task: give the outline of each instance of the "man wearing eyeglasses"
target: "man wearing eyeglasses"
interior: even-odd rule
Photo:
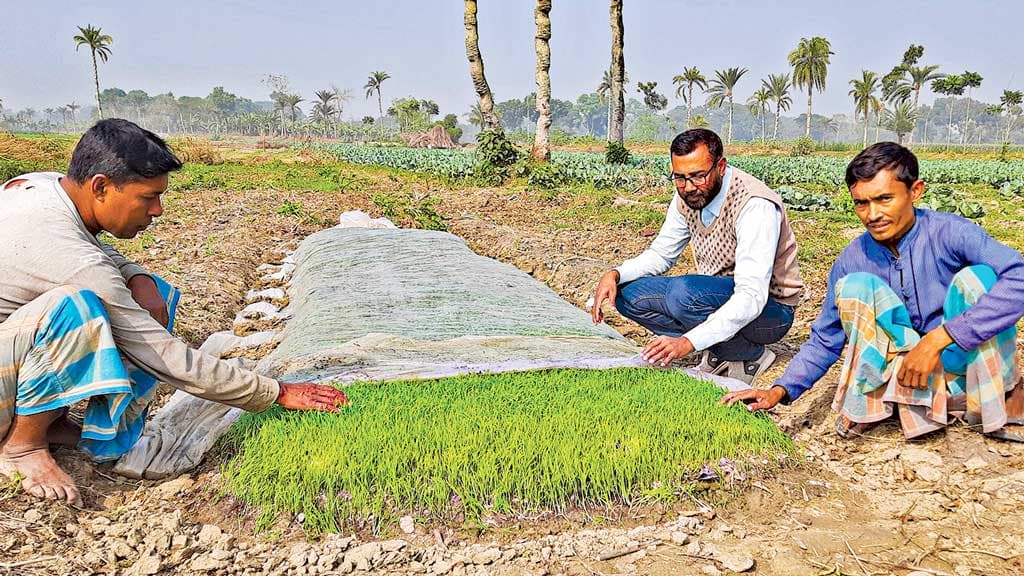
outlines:
[[[797,246],[781,198],[763,182],[726,162],[720,137],[709,129],[690,129],[674,138],[670,148],[672,173],[668,176],[676,189],[659,235],[644,253],[603,274],[597,287],[592,313],[594,323],[603,321],[601,306],[607,299],[622,314],[658,335],[641,353],[648,363],[664,366],[697,350],[703,352],[698,368],[708,373],[725,375],[751,383],[775,361],[775,355],[766,345],[779,341],[789,330],[804,288],[796,258]],[[670,277],[662,275],[672,267],[687,245],[692,245],[698,273]]]

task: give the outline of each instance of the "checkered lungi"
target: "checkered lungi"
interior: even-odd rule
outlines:
[[[853,273],[841,279],[835,287],[840,318],[848,339],[840,380],[832,408],[853,422],[862,423],[876,422],[892,416],[895,405],[906,438],[912,438],[942,428],[949,423],[948,403],[953,396],[966,395],[965,420],[987,433],[998,430],[1006,424],[1005,396],[1016,384],[1018,377],[1015,355],[1016,328],[1012,326],[971,351],[965,351],[954,342],[942,352],[941,365],[929,379],[929,387],[923,391],[898,385],[897,376],[904,357],[923,337],[912,328],[908,312],[901,300],[885,281],[869,273]],[[996,281],[996,273],[989,266],[977,265],[963,269],[953,277],[944,304],[944,319],[949,320],[972,306]]]
[[[133,366],[122,358],[115,344],[109,319],[100,299],[94,292],[65,285],[45,293],[19,309],[0,324],[0,439],[6,436],[15,415],[26,416],[64,408],[87,399],[80,447],[96,461],[114,460],[132,448],[141,434],[148,407],[156,388],[156,379]],[[161,279],[153,277],[167,305],[172,325],[180,293]]]

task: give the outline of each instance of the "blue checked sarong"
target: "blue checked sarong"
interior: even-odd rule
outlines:
[[[1005,394],[1014,388],[1018,377],[1015,359],[1016,345],[1016,328],[1011,327],[968,352],[953,343],[942,352],[941,365],[929,379],[929,387],[923,391],[899,385],[897,377],[904,355],[916,346],[922,336],[914,330],[907,310],[899,297],[884,280],[868,273],[855,273],[842,278],[836,285],[836,298],[841,321],[848,338],[843,367],[833,406],[841,415],[856,423],[876,422],[891,417],[896,406],[905,437],[911,438],[942,428],[948,424],[950,399],[961,397],[966,407],[964,417],[969,424],[980,425],[983,432],[993,432],[1006,425]],[[989,266],[977,265],[963,269],[955,275],[946,295],[943,312],[947,321],[969,308],[994,285],[997,276]]]
[[[65,408],[87,399],[79,447],[97,461],[115,460],[132,448],[141,434],[149,406],[156,389],[156,379],[126,362],[117,349],[107,315],[101,301],[95,293],[68,286],[51,290],[18,310],[0,325],[0,437],[5,436],[14,415],[31,415]],[[172,329],[180,292],[158,277],[152,276],[166,303]]]

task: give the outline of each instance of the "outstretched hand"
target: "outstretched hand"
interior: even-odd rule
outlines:
[[[782,386],[774,386],[769,389],[750,389],[729,393],[722,397],[719,403],[731,406],[738,402],[743,402],[749,411],[769,410],[779,403],[785,397],[786,391]]]
[[[335,412],[339,412],[339,407],[347,403],[347,398],[343,392],[331,386],[309,383],[280,383],[280,392],[276,403],[284,408],[292,410],[313,410]]]

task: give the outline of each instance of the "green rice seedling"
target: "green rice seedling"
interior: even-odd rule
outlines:
[[[791,453],[795,446],[764,414],[751,414],[743,406],[719,407],[722,389],[674,371],[641,368],[605,370],[559,370],[464,376],[433,380],[354,384],[344,388],[351,402],[338,414],[273,411],[243,417],[227,438],[237,452],[224,466],[226,490],[258,511],[260,524],[268,526],[282,513],[304,517],[304,529],[313,534],[390,521],[409,513],[429,521],[476,520],[489,513],[638,503],[678,495],[705,464],[755,455],[760,459]]]

